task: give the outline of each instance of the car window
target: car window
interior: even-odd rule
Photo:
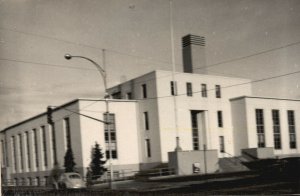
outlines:
[[[68,176],[70,177],[68,178],[73,179],[80,179],[81,177],[79,175],[73,174]]]

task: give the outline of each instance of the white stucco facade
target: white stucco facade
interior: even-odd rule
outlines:
[[[53,134],[53,129],[47,122],[47,114],[43,113],[25,121],[7,128],[1,132],[1,144],[5,141],[5,154],[7,158],[3,158],[2,164],[4,179],[14,180],[14,183],[19,182],[30,184],[44,183],[54,166],[55,159],[53,146],[55,145],[57,161],[62,170],[64,163],[64,158],[67,148],[67,137],[66,118],[69,121],[70,139],[77,171],[84,175],[91,161],[91,151],[96,142],[100,145],[105,156],[106,147],[105,143],[104,124],[98,121],[73,113],[73,111],[103,121],[106,110],[105,100],[79,99],[65,104],[54,109],[52,114],[55,128],[55,137]],[[138,171],[140,160],[138,150],[138,123],[136,118],[137,106],[136,101],[109,100],[109,112],[115,115],[115,123],[117,158],[112,159],[113,171],[119,175],[124,175],[131,172]],[[107,161],[106,168],[110,168]],[[53,135],[55,138],[55,142],[53,140]]]
[[[109,99],[109,111],[115,116],[116,146],[117,156],[112,161],[114,171],[119,175],[133,174],[137,171],[154,167],[162,163],[168,163],[168,152],[174,151],[176,147],[176,137],[178,137],[180,146],[183,151],[211,150],[216,151],[219,158],[241,156],[242,149],[268,148],[274,149],[274,156],[300,156],[300,139],[299,126],[300,100],[259,97],[251,97],[251,81],[246,79],[187,73],[175,73],[157,70],[108,89],[112,99]],[[47,114],[43,113],[32,118],[7,128],[1,132],[1,153],[4,153],[1,161],[3,178],[22,181],[30,179],[41,180],[49,176],[54,164],[54,156],[52,127],[47,123]],[[76,112],[97,119],[103,120],[106,107],[105,100],[78,99],[57,107],[53,111],[53,119],[55,126],[55,142],[58,163],[62,168],[69,136],[78,172],[85,174],[91,160],[91,149],[95,142],[99,143],[104,153],[107,149],[105,137],[105,128],[103,123],[71,112]],[[256,109],[263,113],[263,128],[264,146],[258,146],[257,119]],[[280,123],[276,126],[279,133],[277,142],[280,148],[274,146],[274,110],[277,115]],[[291,143],[292,136],[296,140]],[[66,127],[70,128],[69,134]]]
[[[256,116],[255,112],[258,108],[263,111],[264,130],[265,143],[265,147],[270,147],[274,148],[274,155],[280,157],[298,155],[300,154],[300,150],[299,145],[300,145],[299,124],[300,102],[299,100],[276,98],[261,97],[248,96],[238,97],[231,100],[232,106],[232,117],[235,125],[233,129],[235,139],[238,138],[235,143],[235,154],[239,156],[241,152],[240,149],[247,148],[257,148],[258,144]],[[274,124],[272,115],[272,111],[278,111],[279,117],[279,128],[280,142],[281,144],[277,149],[274,145]],[[288,112],[292,112],[294,117],[295,140],[295,147],[289,145],[291,141],[290,136],[288,117]]]

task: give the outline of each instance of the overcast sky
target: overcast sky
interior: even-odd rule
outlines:
[[[93,65],[80,59],[66,61],[63,57],[65,53],[87,56],[102,64],[102,49],[106,49],[106,68],[108,76],[108,85],[111,86],[156,69],[171,70],[171,57],[169,0],[0,0],[0,130],[15,123],[45,111],[48,105],[59,105],[77,98],[102,98],[104,89],[101,77]],[[241,77],[258,80],[300,71],[300,0],[173,0],[174,37],[176,61],[176,71],[182,72],[181,37],[187,34],[193,34],[206,37],[206,57],[209,74]],[[300,99],[300,74],[296,73],[274,79],[269,79],[261,82],[253,83],[253,95]]]

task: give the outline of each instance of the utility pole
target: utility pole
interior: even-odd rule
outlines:
[[[178,129],[178,121],[177,102],[176,98],[177,94],[177,84],[175,80],[175,59],[174,42],[174,38],[173,19],[173,15],[172,0],[169,1],[170,7],[170,30],[171,42],[172,60],[172,79],[174,91],[173,100],[174,110],[174,114],[176,137],[176,144],[175,151],[182,151],[182,149],[180,146],[180,141]]]
[[[109,97],[107,89],[107,73],[105,67],[106,62],[105,57],[105,49],[102,49],[103,65],[103,67],[102,67],[97,63],[93,60],[84,56],[75,56],[68,54],[64,55],[65,59],[69,60],[73,58],[79,58],[84,59],[92,63],[97,69],[101,75],[103,79],[105,91],[105,97],[104,95],[106,111],[104,115],[105,117],[106,115],[105,126],[107,127],[108,137],[108,142],[109,160],[110,176],[109,185],[112,190],[113,188],[113,168],[112,159],[111,132],[111,124],[109,121],[110,117],[109,108]]]

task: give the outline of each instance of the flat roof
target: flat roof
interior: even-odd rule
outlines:
[[[66,103],[61,105],[54,108],[53,107],[53,111],[56,111],[62,108],[73,104],[79,101],[105,101],[105,99],[101,99],[83,98],[78,98],[73,100],[72,100]],[[4,132],[9,129],[13,128],[30,121],[43,116],[47,114],[47,110],[46,112],[41,113],[29,118],[22,121],[18,123],[12,125],[0,131],[0,132]],[[137,100],[133,100],[115,99],[109,99],[109,102],[137,102]]]
[[[291,101],[300,101],[300,99],[283,98],[274,97],[270,97],[254,96],[241,96],[239,97],[231,98],[230,101],[233,101],[241,99],[249,98],[264,99],[280,100]]]

